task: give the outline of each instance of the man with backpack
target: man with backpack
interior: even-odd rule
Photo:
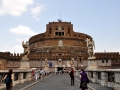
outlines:
[[[71,78],[71,86],[74,85],[74,71],[72,67],[71,70],[69,74]]]

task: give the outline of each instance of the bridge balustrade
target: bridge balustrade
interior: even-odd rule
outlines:
[[[120,90],[120,69],[99,69],[97,70],[87,70],[88,76],[91,81],[95,83],[99,83],[103,86],[113,87],[115,90]],[[76,76],[79,76],[80,71],[78,70],[76,70]]]
[[[20,83],[24,83],[26,81],[30,81],[32,79],[31,70],[14,70],[13,73],[14,73],[14,77],[13,86]],[[0,81],[2,81],[2,78],[7,74],[8,70],[0,70]],[[5,88],[5,83],[3,81],[0,87],[0,89]]]

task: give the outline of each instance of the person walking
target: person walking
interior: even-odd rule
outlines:
[[[14,76],[13,71],[11,68],[8,73],[8,75],[7,73],[3,79],[4,81],[5,79],[6,86],[6,90],[12,90],[12,85],[14,80]]]
[[[35,75],[35,71],[33,69],[31,73],[32,73],[32,80],[34,80]]]
[[[71,70],[69,74],[71,78],[71,86],[74,85],[74,71],[72,67]]]
[[[81,80],[80,86],[80,90],[88,90],[88,85],[87,87],[88,80],[87,73],[83,70],[85,69],[81,69],[80,76],[80,82]]]
[[[44,78],[44,72],[42,68],[40,71],[41,79],[42,82]]]
[[[36,68],[35,75],[35,79],[37,82],[38,78],[38,70]]]

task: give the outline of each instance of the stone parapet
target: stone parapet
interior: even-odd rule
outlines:
[[[17,85],[15,84],[24,83],[25,81],[29,81],[32,80],[31,74],[31,70],[30,69],[28,70],[13,70],[14,76],[13,86]],[[4,77],[8,72],[8,70],[0,70],[0,77]],[[0,87],[1,90],[6,87],[5,83],[3,83]]]

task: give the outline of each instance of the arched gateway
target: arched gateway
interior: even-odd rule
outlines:
[[[29,40],[29,46],[30,52],[28,56],[28,57],[30,61],[30,68],[41,68],[48,69],[52,71],[55,71],[55,69],[60,70],[66,69],[67,70],[71,68],[69,67],[72,67],[76,69],[87,66],[87,60],[88,56],[87,51],[87,43],[85,42],[86,38],[90,38],[88,39],[92,40],[92,37],[86,34],[82,33],[74,32],[73,29],[73,24],[70,23],[72,22],[61,22],[57,21],[59,22],[48,22],[50,23],[46,25],[46,29],[45,33],[38,34],[34,36],[32,36]]]

